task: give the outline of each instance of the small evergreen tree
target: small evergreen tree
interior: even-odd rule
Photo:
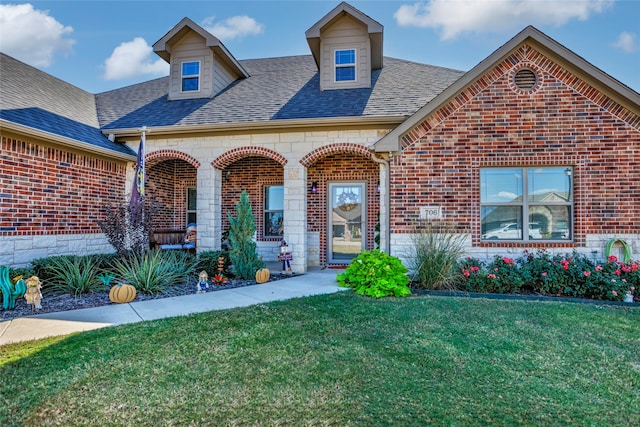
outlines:
[[[256,230],[255,220],[246,190],[243,190],[240,197],[240,201],[236,205],[236,219],[229,212],[228,217],[230,223],[229,236],[229,256],[235,276],[242,279],[250,279],[254,278],[257,270],[264,267],[264,263],[260,257],[256,254],[256,243],[253,238]]]

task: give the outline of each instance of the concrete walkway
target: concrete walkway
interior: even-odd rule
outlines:
[[[119,304],[111,304],[106,306],[30,316],[0,322],[0,345],[62,335],[117,325],[210,311],[249,306],[274,301],[337,292],[345,288],[338,288],[335,270],[312,269],[307,273],[289,278],[258,285],[183,296]]]

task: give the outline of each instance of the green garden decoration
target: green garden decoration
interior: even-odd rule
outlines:
[[[27,288],[24,280],[21,278],[14,283],[9,279],[9,267],[0,266],[0,288],[2,289],[3,299],[3,309],[15,309],[15,304],[17,299],[23,297]]]
[[[628,263],[631,259],[631,249],[628,243],[621,239],[614,238],[608,241],[605,248],[605,257],[609,257],[611,255],[611,251],[615,244],[620,243],[623,248],[624,253],[623,254],[623,262]]]

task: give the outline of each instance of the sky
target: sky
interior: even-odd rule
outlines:
[[[1,0],[0,5],[0,51],[92,93],[99,93],[168,75],[168,64],[153,53],[152,46],[183,18],[188,17],[219,38],[237,60],[311,54],[304,32],[341,2],[324,0],[256,1],[167,1],[157,0],[135,1],[105,1],[81,0],[20,2]],[[428,0],[420,2],[403,1],[353,1],[349,3],[384,26],[384,55],[417,62],[468,71],[526,27],[532,25],[589,62],[634,90],[640,93],[640,0]]]

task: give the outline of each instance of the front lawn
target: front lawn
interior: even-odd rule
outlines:
[[[349,292],[103,329],[75,335],[0,347],[0,425],[291,425],[382,426],[465,425],[570,425],[623,426],[640,425],[640,308],[460,298],[422,297],[373,300]]]

